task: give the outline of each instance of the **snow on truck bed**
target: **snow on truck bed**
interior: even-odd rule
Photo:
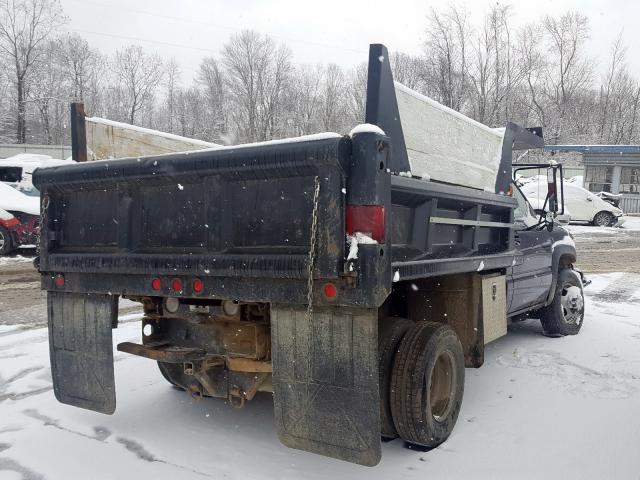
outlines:
[[[492,129],[401,84],[396,82],[395,89],[403,132],[411,168],[411,173],[415,176],[494,192],[502,153],[504,129]]]
[[[11,326],[0,326],[0,478],[93,479],[136,478],[173,479],[326,479],[529,478],[637,478],[640,464],[637,448],[640,437],[640,320],[636,314],[640,297],[640,274],[593,275],[593,284],[587,287],[587,315],[581,334],[575,337],[549,338],[542,336],[539,322],[531,320],[510,328],[510,334],[487,346],[485,367],[466,370],[465,396],[457,426],[448,442],[429,452],[407,451],[398,440],[383,445],[382,463],[372,469],[285,448],[278,441],[273,425],[272,396],[263,393],[239,411],[217,399],[192,400],[184,393],[170,388],[152,361],[117,352],[115,366],[118,407],[113,417],[59,404],[52,394],[46,328],[21,330]],[[114,332],[114,342],[140,341],[140,323],[123,323]]]

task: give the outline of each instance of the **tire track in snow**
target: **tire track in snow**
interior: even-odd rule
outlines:
[[[4,458],[0,457],[0,472],[5,471],[15,472],[19,474],[22,480],[44,480],[45,477],[38,473],[33,471],[14,460],[10,458]]]
[[[636,297],[640,290],[640,275],[631,273],[626,273],[609,284],[602,290],[590,296],[595,301],[606,303],[640,303],[640,298]]]
[[[95,435],[89,435],[79,431],[67,428],[61,425],[60,421],[41,413],[36,409],[25,409],[22,413],[32,418],[41,422],[45,426],[49,426],[55,428],[64,432],[80,436],[87,439],[97,441],[103,443],[107,443],[107,439],[112,435],[111,431],[104,427],[93,427]],[[122,445],[129,451],[135,454],[138,458],[147,462],[155,462],[165,464],[180,469],[188,471],[207,478],[214,478],[209,474],[194,469],[190,467],[174,463],[158,458],[147,450],[143,445],[136,441],[118,435],[115,441]],[[228,477],[224,473],[223,477]],[[215,478],[219,478],[217,474]]]
[[[640,378],[636,375],[627,372],[610,370],[600,371],[581,365],[563,357],[558,352],[539,350],[529,352],[524,349],[517,348],[511,355],[501,355],[497,357],[496,363],[503,366],[526,369],[543,376],[550,377],[565,391],[578,395],[585,395],[597,398],[612,399],[625,399],[635,394]]]

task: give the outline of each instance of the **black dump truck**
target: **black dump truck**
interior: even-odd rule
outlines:
[[[553,214],[538,218],[512,180],[512,150],[543,147],[541,129],[525,129],[510,123],[505,128],[493,189],[462,186],[410,174],[410,156],[385,46],[371,45],[365,121],[377,128],[356,128],[351,135],[323,135],[184,153],[93,162],[36,170],[33,181],[41,192],[42,216],[39,261],[43,289],[47,290],[50,351],[55,396],[60,402],[108,414],[114,413],[116,402],[111,329],[118,327],[118,297],[139,301],[143,306],[142,343],[120,343],[117,350],[155,360],[166,381],[196,397],[219,397],[238,407],[262,391],[273,393],[276,430],[284,445],[364,465],[375,466],[381,458],[381,439],[399,437],[407,443],[433,448],[447,439],[456,423],[463,397],[465,369],[481,367],[486,344],[507,333],[507,324],[531,316],[539,319],[549,335],[576,335],[584,317],[582,276],[574,267],[577,252],[569,234],[553,221]],[[543,168],[549,173],[548,212],[562,210],[560,165],[527,165],[519,168]],[[448,143],[462,142],[453,130]]]

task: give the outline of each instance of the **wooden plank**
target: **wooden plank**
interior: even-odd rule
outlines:
[[[86,117],[86,139],[89,156],[91,160],[96,160],[135,157],[215,148],[221,146],[217,144],[180,136],[96,117]]]
[[[451,109],[396,82],[395,87],[404,138],[413,175],[430,179],[494,192],[501,158],[504,129],[492,129]]]

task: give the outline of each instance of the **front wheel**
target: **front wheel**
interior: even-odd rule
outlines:
[[[570,268],[559,270],[556,289],[552,303],[542,309],[540,312],[541,323],[546,334],[563,336],[566,335],[575,335],[579,332],[583,322],[584,316],[584,298],[582,281],[579,274]]]
[[[614,220],[614,216],[609,212],[605,211],[602,211],[597,213],[594,217],[593,221],[593,225],[602,227],[611,226]]]
[[[445,441],[451,433],[457,420],[461,406],[464,390],[464,356],[461,344],[455,332],[448,325],[432,322],[418,322],[406,333],[400,344],[393,367],[390,397],[393,420],[399,436],[408,443],[433,448]]]

